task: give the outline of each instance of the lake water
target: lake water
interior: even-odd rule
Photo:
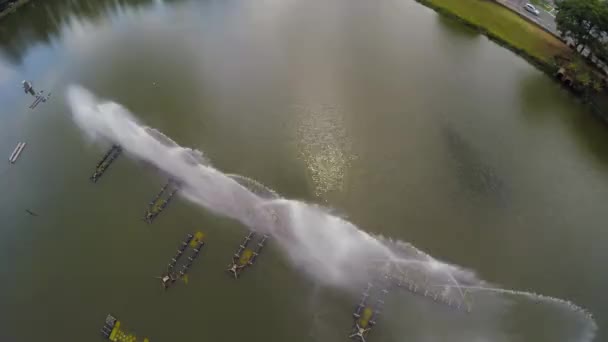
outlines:
[[[439,260],[477,274],[471,285],[531,292],[569,300],[593,313],[598,327],[596,342],[606,337],[602,330],[608,323],[606,221],[608,210],[608,131],[577,100],[521,58],[411,0],[342,0],[74,1],[36,1],[0,22],[0,151],[8,157],[19,140],[28,143],[16,164],[1,166],[0,227],[0,341],[97,341],[106,314],[112,312],[130,330],[153,341],[347,341],[360,286],[342,283],[359,269],[348,269],[335,278],[324,270],[341,271],[326,255],[334,246],[349,259],[368,255],[365,246],[377,236],[408,242]],[[206,193],[207,206],[178,196],[151,226],[141,220],[146,205],[170,175],[175,177],[171,162],[158,163],[129,148],[129,136],[119,135],[126,150],[96,185],[87,180],[110,142],[91,139],[85,128],[104,131],[92,116],[76,122],[74,105],[83,98],[65,96],[72,85],[82,86],[101,100],[120,104],[120,118],[127,118],[125,107],[141,125],[153,127],[182,146],[202,151],[201,161],[257,190],[265,186],[291,201],[293,208],[327,207],[318,221],[298,211],[291,212],[291,234],[312,236],[307,250],[273,236],[255,265],[236,281],[223,271],[247,230],[239,213],[227,218],[223,210],[244,211],[244,191],[227,200],[223,193]],[[386,297],[386,305],[367,341],[586,341],[593,323],[567,305],[525,294],[501,294],[473,289],[473,309],[470,315],[396,288]],[[205,231],[208,244],[190,272],[188,281],[163,292],[157,279],[186,232]],[[35,89],[53,93],[49,101],[30,111],[31,96],[23,94],[21,80],[32,79]],[[222,175],[209,168],[199,190],[221,191]],[[339,215],[371,235],[360,234],[353,225],[342,231],[323,223]],[[344,231],[368,242],[350,245]]]

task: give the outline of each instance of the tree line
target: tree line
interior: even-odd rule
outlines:
[[[577,51],[589,50],[595,56],[605,61],[608,61],[608,0],[556,0],[557,13],[556,18],[557,29],[561,32],[562,36],[571,40],[574,44]]]
[[[0,11],[2,11],[9,7],[10,4],[16,2],[16,0],[0,0]]]

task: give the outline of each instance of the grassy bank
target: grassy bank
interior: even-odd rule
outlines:
[[[574,56],[572,50],[557,38],[510,10],[492,1],[486,0],[415,0],[425,5],[432,8],[438,12],[451,17],[464,23],[468,26],[486,35],[491,39],[521,55],[545,71],[551,72],[555,71],[554,57],[559,56],[570,59]]]
[[[10,7],[4,10],[0,11],[0,19],[1,19],[7,15],[11,14],[12,13],[17,9],[22,6],[29,2],[31,0],[18,0]]]
[[[518,54],[551,76],[555,76],[559,68],[560,72],[565,71],[564,77],[572,82],[566,86],[580,96],[594,108],[593,112],[608,123],[608,113],[603,109],[597,108],[595,98],[608,97],[607,93],[601,89],[606,87],[606,78],[592,66],[586,63],[584,59],[556,37],[507,8],[491,0],[415,0],[418,2],[433,9],[439,13],[460,22],[485,35],[494,41]]]

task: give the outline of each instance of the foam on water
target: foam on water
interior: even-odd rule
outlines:
[[[180,182],[182,196],[214,213],[235,219],[254,231],[270,234],[294,266],[301,270],[319,284],[358,292],[378,271],[407,273],[408,279],[420,279],[420,285],[429,289],[444,283],[443,293],[456,298],[465,296],[463,289],[485,288],[486,284],[471,271],[439,261],[408,243],[372,236],[344,219],[331,214],[328,209],[312,204],[281,198],[273,191],[255,181],[245,177],[225,174],[211,166],[200,151],[183,148],[159,131],[142,125],[123,107],[115,103],[97,100],[91,93],[80,87],[74,86],[68,88],[67,96],[75,122],[89,138],[96,140],[109,140],[120,145],[131,156],[151,164]],[[570,302],[517,291],[493,289],[496,293],[513,294],[532,298],[541,298],[546,302],[560,303],[561,307],[584,313],[587,325],[593,327],[595,323],[590,315]],[[593,340],[593,330],[584,341]],[[459,291],[451,291],[455,287]]]

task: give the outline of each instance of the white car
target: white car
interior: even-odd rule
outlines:
[[[527,2],[524,6],[523,5],[524,9],[533,14],[537,16],[540,14],[539,10],[536,9],[532,4],[528,3]]]

